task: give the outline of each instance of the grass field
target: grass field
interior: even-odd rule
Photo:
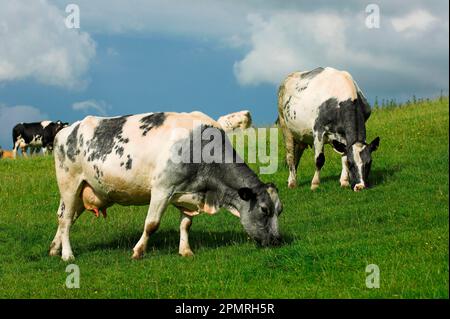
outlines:
[[[375,110],[367,124],[369,141],[380,135],[382,144],[374,156],[371,179],[373,189],[357,193],[339,188],[340,158],[326,146],[326,163],[322,171],[322,185],[315,193],[308,188],[314,171],[312,150],[305,151],[299,170],[299,188],[287,190],[288,171],[283,162],[284,151],[280,141],[280,163],[278,173],[260,177],[265,181],[274,181],[278,186],[284,210],[280,218],[280,229],[287,243],[277,248],[258,248],[248,239],[237,218],[225,211],[212,216],[202,215],[194,219],[190,235],[191,247],[196,255],[192,258],[178,257],[179,213],[172,207],[166,212],[159,230],[150,240],[148,253],[142,261],[131,261],[131,250],[141,235],[147,207],[112,207],[106,220],[84,213],[71,230],[71,242],[81,274],[81,289],[66,289],[66,264],[56,257],[49,257],[46,252],[57,228],[56,212],[59,200],[52,157],[0,161],[0,298],[7,298],[318,298],[449,298],[449,221],[448,204],[449,152],[448,145],[449,109],[448,98],[438,101],[422,102],[415,105]],[[377,264],[380,270],[380,289],[368,289],[365,284],[366,276],[365,268],[369,264]]]

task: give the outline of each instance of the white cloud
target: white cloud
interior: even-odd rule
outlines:
[[[35,122],[45,120],[49,118],[46,114],[41,112],[38,108],[32,106],[22,105],[14,106],[10,106],[0,105],[0,144],[4,149],[8,149],[12,148],[12,130],[15,125],[21,122]]]
[[[439,20],[426,10],[419,9],[400,17],[394,17],[391,21],[394,28],[397,32],[412,31],[424,31],[428,29],[432,24]]]
[[[299,70],[309,70],[318,66],[329,66],[350,71],[363,88],[370,87],[372,92],[391,90],[395,87],[399,91],[407,87],[426,88],[430,90],[448,89],[448,57],[448,23],[443,19],[437,19],[432,33],[425,33],[420,36],[421,45],[418,45],[417,39],[412,39],[394,31],[392,25],[388,25],[389,16],[384,15],[380,29],[366,29],[364,11],[354,13],[330,11],[301,12],[297,11],[281,11],[264,18],[259,15],[249,15],[248,20],[251,26],[250,48],[247,54],[234,65],[235,76],[241,85],[257,85],[263,83],[278,85],[288,73]],[[409,94],[415,94],[411,90]]]
[[[64,22],[65,13],[49,3],[45,0],[37,1],[15,0],[17,1],[0,0],[0,82],[10,81],[31,78],[40,83],[69,88],[82,88],[87,82],[83,78],[89,67],[90,62],[95,55],[95,43],[87,33],[74,29],[67,29]]]
[[[72,106],[72,109],[78,111],[82,111],[87,114],[88,113],[92,110],[98,114],[99,115],[105,116],[107,115],[107,111],[111,108],[105,101],[100,101],[92,100],[93,99],[74,103]]]
[[[296,70],[313,68],[324,63],[323,56],[331,58],[345,54],[345,30],[347,26],[345,20],[339,16],[327,13],[306,14],[297,12],[284,12],[275,14],[265,21],[260,15],[249,15],[248,20],[251,25],[252,32],[250,40],[251,50],[242,60],[235,63],[234,71],[239,83],[243,85],[264,83],[265,82],[278,84],[285,75]]]

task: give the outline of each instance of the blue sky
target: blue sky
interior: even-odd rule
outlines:
[[[365,24],[367,3],[363,1],[225,1],[102,1],[12,1],[0,0],[0,146],[11,148],[11,128],[16,122],[49,119],[73,122],[89,114],[102,115],[115,115],[156,111],[185,111],[200,110],[215,118],[233,111],[249,109],[256,123],[267,124],[276,120],[276,87],[287,73],[297,70],[306,70],[319,66],[331,66],[350,71],[371,101],[376,97],[404,100],[414,95],[428,97],[437,96],[441,89],[448,93],[448,1],[396,1],[379,1],[380,15],[380,28],[368,29]],[[68,3],[79,4],[81,29],[67,29],[64,24],[65,8]]]

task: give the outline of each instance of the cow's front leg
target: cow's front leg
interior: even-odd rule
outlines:
[[[315,136],[314,139],[315,162],[316,167],[314,176],[312,180],[311,186],[311,190],[315,190],[319,187],[320,181],[320,171],[324,164],[325,163],[324,148],[323,135],[320,139],[318,136]]]
[[[159,193],[158,194],[154,191],[151,199],[147,216],[145,222],[144,230],[142,235],[140,239],[133,249],[132,259],[138,259],[142,258],[146,250],[149,237],[152,234],[159,228],[161,218],[169,202],[169,198],[165,194]]]
[[[340,178],[340,183],[341,187],[348,187],[350,186],[349,181],[348,171],[347,162],[347,155],[346,157],[345,155],[341,157],[342,165],[342,170]]]
[[[194,255],[190,247],[189,242],[189,230],[192,224],[192,216],[187,215],[182,212],[181,211],[180,232],[179,254],[184,257],[189,257]]]

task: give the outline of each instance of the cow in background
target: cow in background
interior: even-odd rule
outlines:
[[[376,138],[370,143],[366,143],[366,129],[365,124],[371,113],[370,107],[364,95],[356,83],[348,72],[326,67],[304,72],[295,72],[288,75],[279,88],[278,101],[279,124],[283,133],[286,150],[286,159],[289,169],[288,187],[293,189],[296,185],[296,171],[303,152],[308,145],[314,147],[316,170],[310,187],[314,191],[320,184],[320,171],[325,162],[324,149],[324,143],[332,144],[335,151],[342,155],[342,168],[340,183],[342,187],[350,186],[355,192],[367,188],[372,161],[371,153],[378,148],[380,139]]]
[[[56,135],[60,130],[69,125],[60,121],[53,122],[51,121],[41,121],[43,122],[25,123],[20,123],[15,126],[12,133],[13,139],[13,152],[15,158],[19,147],[22,151],[22,154],[26,157],[28,147],[31,155],[38,152],[42,149],[43,154],[45,154],[52,151],[53,147],[53,142]]]

